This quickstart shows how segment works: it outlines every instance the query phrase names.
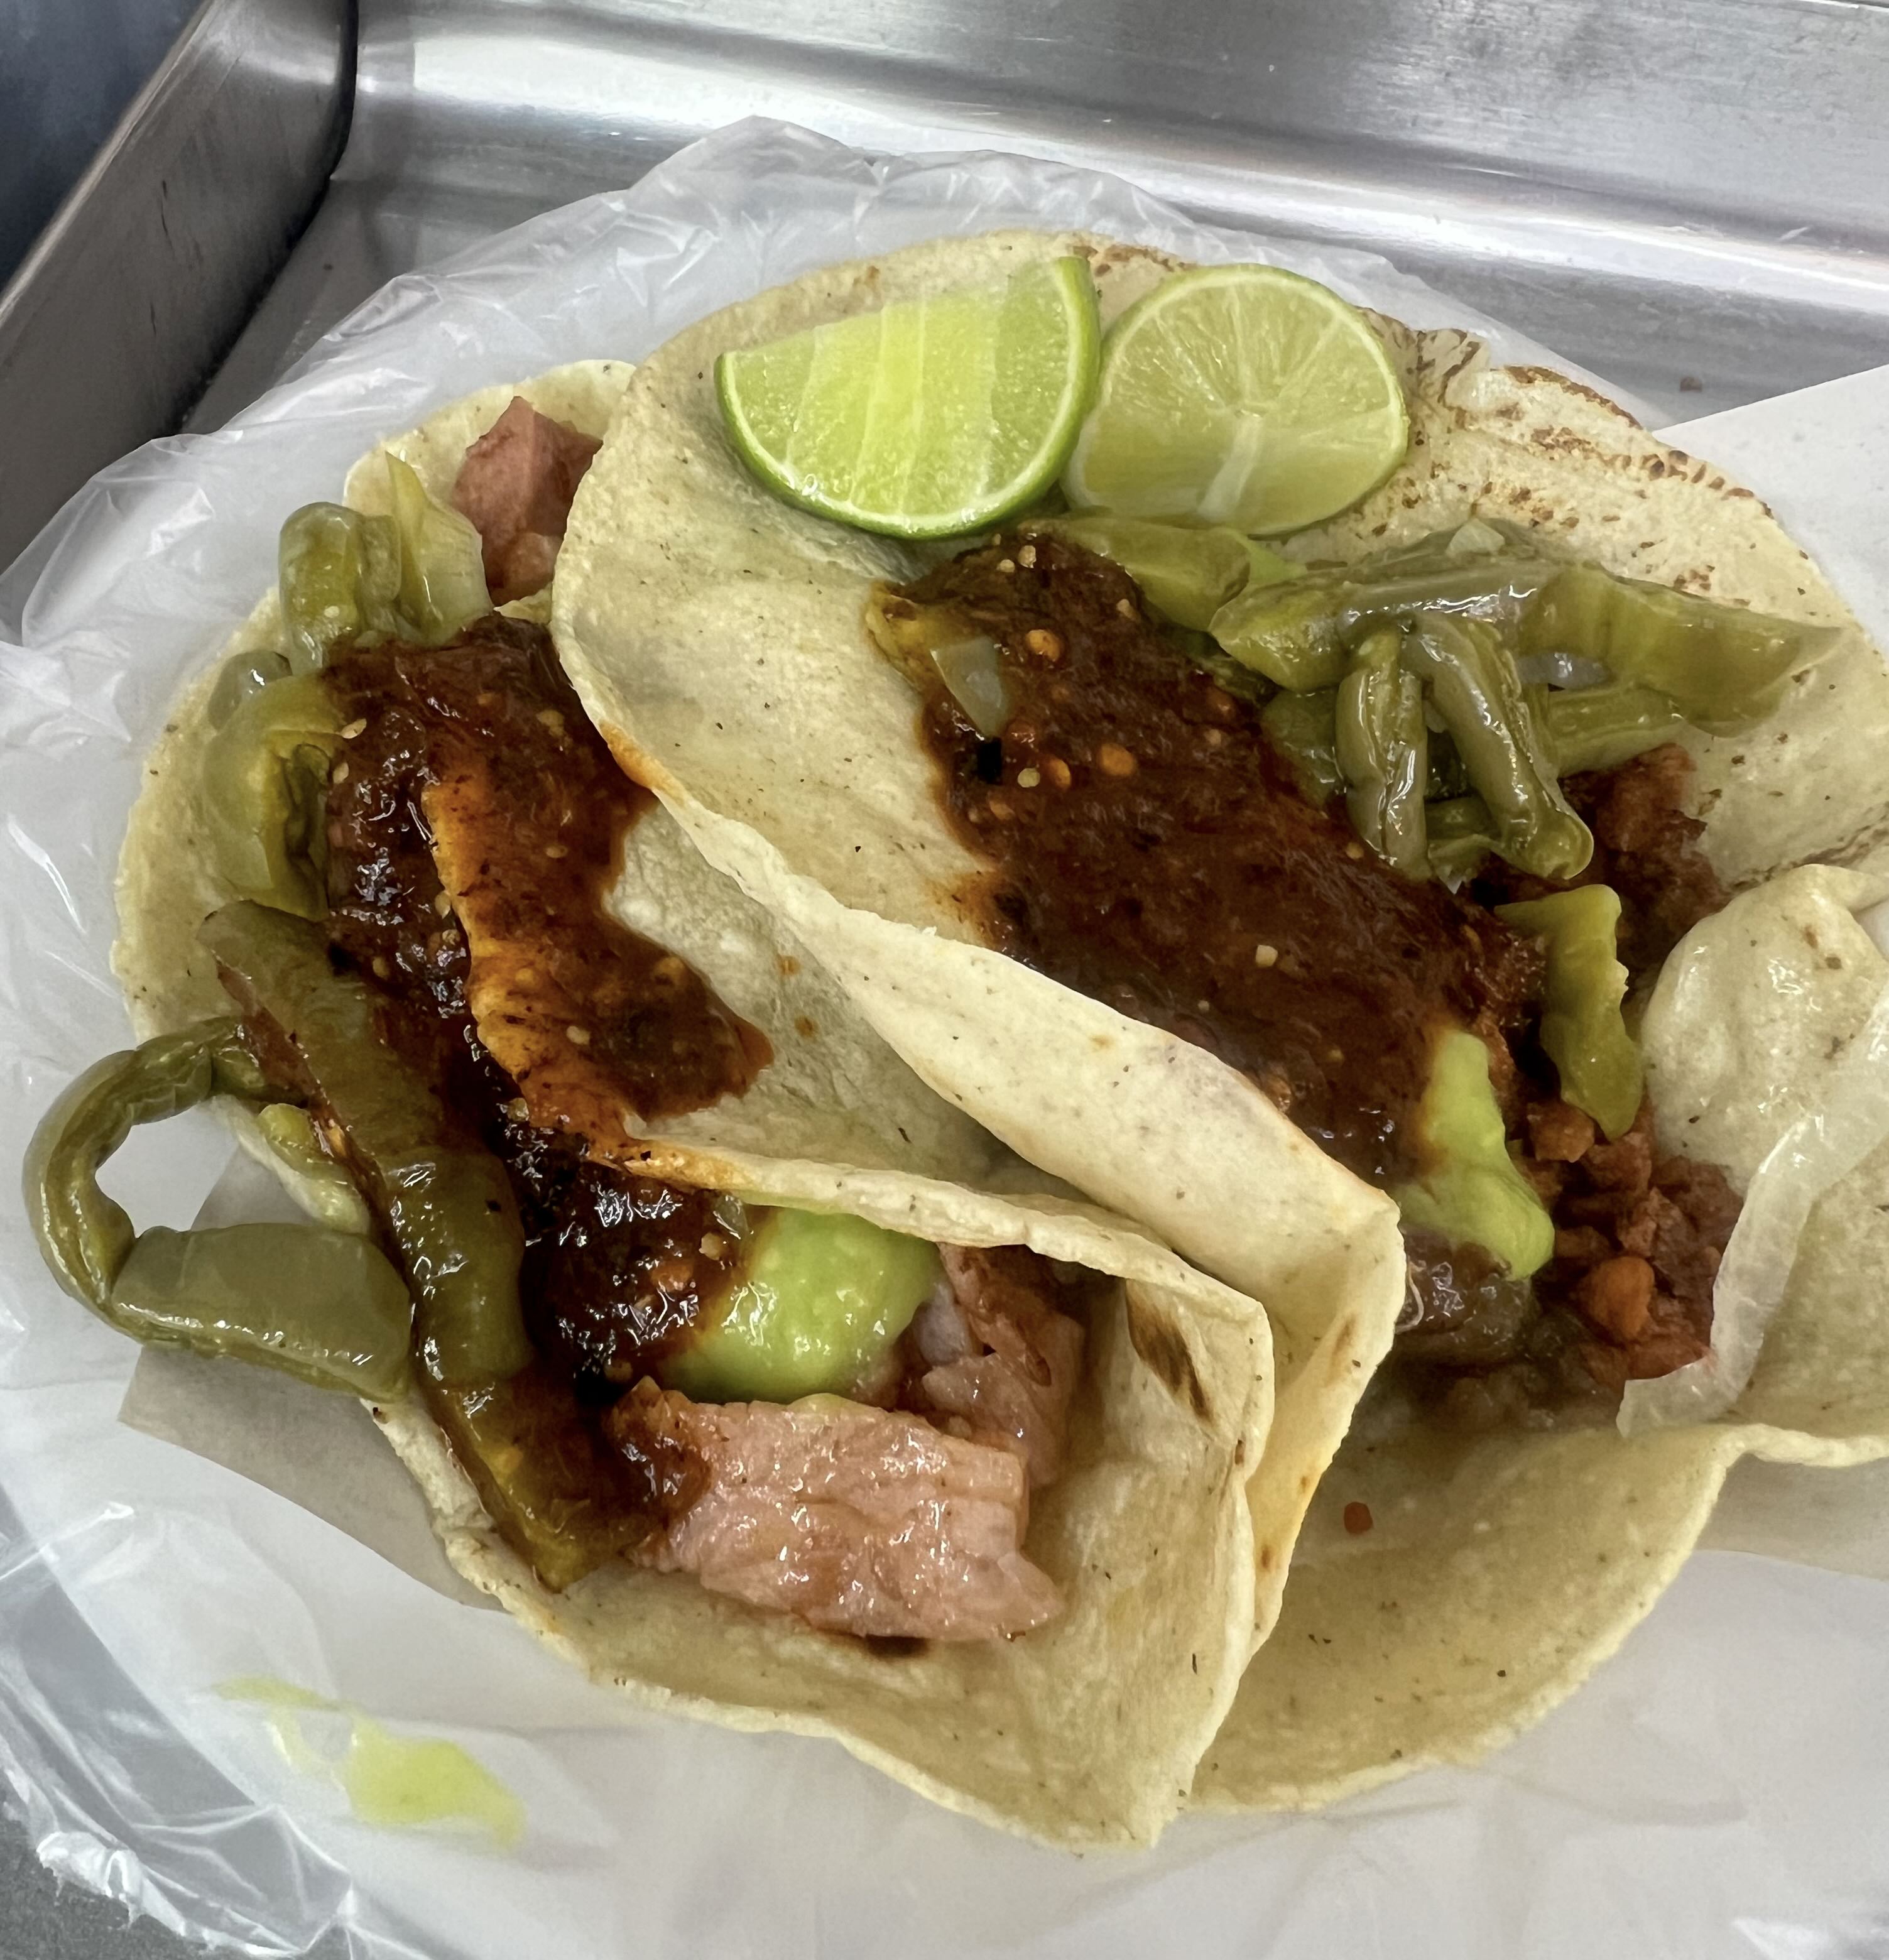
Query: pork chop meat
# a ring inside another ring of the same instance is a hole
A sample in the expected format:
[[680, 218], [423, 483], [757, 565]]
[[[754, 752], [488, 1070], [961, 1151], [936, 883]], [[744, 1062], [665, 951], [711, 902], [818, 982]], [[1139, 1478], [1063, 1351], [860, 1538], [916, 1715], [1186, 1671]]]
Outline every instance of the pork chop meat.
[[598, 440], [539, 412], [521, 396], [515, 396], [495, 422], [468, 448], [452, 493], [452, 502], [481, 534], [487, 585], [495, 605], [523, 598], [541, 589], [552, 577], [577, 488], [601, 444]]
[[697, 1496], [641, 1554], [645, 1564], [695, 1574], [705, 1586], [758, 1607], [790, 1611], [824, 1631], [963, 1641], [1022, 1633], [1054, 1617], [1062, 1605], [1055, 1583], [1022, 1551], [1029, 1495], [1025, 1461], [1013, 1448], [946, 1433], [917, 1416], [819, 1395], [791, 1404], [696, 1404], [645, 1379], [611, 1410], [605, 1423], [616, 1446], [638, 1459], [684, 1450], [706, 1473]]
[[1033, 1488], [1045, 1486], [1059, 1475], [1064, 1458], [1070, 1407], [1080, 1371], [1083, 1337], [1082, 1325], [1052, 1303], [1052, 1271], [1041, 1258], [1021, 1246], [985, 1249], [941, 1246], [944, 1281], [914, 1321], [913, 1339], [925, 1367], [914, 1386], [913, 1405], [962, 1437], [1006, 1442], [1022, 1452]]

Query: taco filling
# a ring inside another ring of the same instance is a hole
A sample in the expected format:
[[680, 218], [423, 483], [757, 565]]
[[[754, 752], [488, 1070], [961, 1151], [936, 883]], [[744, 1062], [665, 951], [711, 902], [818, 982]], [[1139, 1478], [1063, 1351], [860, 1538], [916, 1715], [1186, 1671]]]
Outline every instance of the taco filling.
[[[535, 1361], [504, 1384], [428, 1382], [430, 1402], [498, 1518], [546, 1577], [565, 1582], [619, 1549], [833, 1629], [958, 1637], [1022, 1630], [1054, 1612], [1054, 1588], [1019, 1553], [1032, 1461], [1052, 1475], [1080, 1350], [1080, 1324], [1058, 1309], [1080, 1296], [1030, 1252], [953, 1255], [949, 1275], [930, 1249], [852, 1220], [818, 1219], [634, 1176], [590, 1156], [588, 1140], [744, 1090], [770, 1057], [765, 1038], [725, 1007], [684, 961], [620, 924], [604, 907], [627, 832], [654, 800], [623, 777], [583, 714], [541, 627], [491, 618], [440, 650], [389, 644], [338, 654], [323, 679], [352, 737], [328, 792], [330, 946], [383, 995], [385, 1038], [444, 1090], [455, 1114], [506, 1168], [523, 1229], [520, 1305]], [[949, 1411], [936, 1405], [917, 1317], [921, 1306], [996, 1376], [991, 1395]], [[825, 1278], [860, 1318], [836, 1341], [809, 1293]], [[514, 1437], [523, 1447], [520, 1482], [504, 1474]], [[933, 1427], [927, 1414], [955, 1417], [957, 1433]], [[1036, 1369], [1045, 1404], [1027, 1407]], [[767, 1327], [799, 1313], [813, 1325]]]
[[[554, 1592], [619, 1557], [837, 1633], [958, 1641], [1026, 1633], [1062, 1610], [1057, 1586], [1022, 1551], [1032, 1493], [1058, 1477], [1097, 1280], [1019, 1246], [943, 1246], [845, 1214], [822, 1214], [639, 1173], [647, 1124], [744, 1094], [772, 1062], [771, 1045], [679, 956], [626, 926], [609, 906], [629, 835], [655, 800], [622, 775], [563, 675], [544, 627], [491, 609], [488, 581], [520, 597], [548, 578], [569, 498], [596, 444], [517, 401], [466, 457], [453, 513], [390, 458], [391, 517], [311, 505], [284, 527], [281, 646], [237, 655], [215, 683], [199, 797], [205, 842], [231, 902], [201, 925], [232, 1013], [100, 1065], [48, 1118], [28, 1177], [44, 1245], [64, 1284], [138, 1336], [264, 1362], [385, 1402], [415, 1388], [503, 1537]], [[128, 1128], [216, 1091], [244, 1100], [277, 1153], [318, 1194], [323, 1225], [132, 1235], [93, 1175]]]
[[[867, 630], [922, 695], [919, 727], [952, 831], [988, 867], [963, 894], [991, 946], [1098, 1000], [1204, 1047], [1249, 1077], [1302, 1130], [1402, 1208], [1410, 1281], [1390, 1373], [1455, 1427], [1611, 1418], [1627, 1379], [1658, 1377], [1705, 1354], [1711, 1341], [1713, 1284], [1740, 1201], [1719, 1169], [1658, 1151], [1630, 1026], [1640, 997], [1678, 939], [1727, 900], [1683, 806], [1693, 765], [1668, 735], [1686, 721], [1748, 727], [1812, 650], [1805, 630], [1621, 580], [1485, 523], [1330, 572], [1282, 563], [1229, 601], [1198, 606], [1213, 635], [1176, 623], [1192, 597], [1175, 565], [1210, 562], [1206, 536], [1097, 517], [1027, 525], [870, 597]], [[1166, 580], [1162, 611], [1129, 569], [1138, 562]]]

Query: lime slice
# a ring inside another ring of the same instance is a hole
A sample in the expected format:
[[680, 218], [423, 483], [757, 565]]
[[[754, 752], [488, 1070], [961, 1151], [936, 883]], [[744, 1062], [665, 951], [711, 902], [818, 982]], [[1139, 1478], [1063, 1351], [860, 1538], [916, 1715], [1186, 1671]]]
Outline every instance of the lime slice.
[[1041, 496], [1061, 472], [1094, 393], [1100, 345], [1096, 298], [1086, 261], [1074, 256], [1035, 263], [993, 287], [959, 290], [828, 323], [767, 345], [722, 354], [716, 363], [716, 387], [729, 433], [750, 469], [775, 492], [822, 514], [867, 530], [917, 539], [981, 530]]
[[1401, 385], [1384, 345], [1362, 314], [1326, 288], [1300, 275], [1266, 266], [1232, 265], [1178, 273], [1128, 310], [1111, 329], [1104, 352], [1100, 393], [1066, 471], [1064, 485], [1072, 504], [1146, 518], [1231, 526], [1250, 534], [1286, 533], [1319, 523], [1356, 503], [1395, 469], [1407, 450], [1409, 425]]

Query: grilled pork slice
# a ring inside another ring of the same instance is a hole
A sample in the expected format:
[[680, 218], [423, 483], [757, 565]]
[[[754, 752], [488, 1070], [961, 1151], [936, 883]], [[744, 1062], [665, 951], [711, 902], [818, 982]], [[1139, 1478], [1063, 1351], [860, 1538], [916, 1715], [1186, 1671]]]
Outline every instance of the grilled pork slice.
[[504, 604], [540, 590], [551, 578], [577, 488], [601, 443], [538, 412], [521, 396], [515, 396], [500, 417], [468, 450], [452, 493], [452, 502], [481, 534], [487, 584], [495, 604]]
[[1020, 1551], [1029, 1506], [1025, 1463], [1013, 1449], [944, 1433], [918, 1417], [820, 1395], [791, 1404], [697, 1404], [644, 1379], [606, 1418], [612, 1440], [631, 1455], [686, 1451], [705, 1472], [697, 1494], [641, 1556], [659, 1570], [689, 1571], [709, 1588], [761, 1607], [790, 1611], [825, 1631], [968, 1640], [1023, 1632], [1054, 1617], [1062, 1604], [1054, 1583]]
[[1080, 1373], [1083, 1337], [1080, 1324], [1051, 1304], [1049, 1271], [1041, 1260], [1022, 1247], [975, 1249], [947, 1246], [940, 1249], [945, 1279], [914, 1322], [913, 1338], [927, 1368], [915, 1385], [915, 1406], [939, 1416], [955, 1434], [1005, 1443], [1022, 1451], [1032, 1488], [1047, 1485], [1060, 1473], [1064, 1454], [1069, 1408]]

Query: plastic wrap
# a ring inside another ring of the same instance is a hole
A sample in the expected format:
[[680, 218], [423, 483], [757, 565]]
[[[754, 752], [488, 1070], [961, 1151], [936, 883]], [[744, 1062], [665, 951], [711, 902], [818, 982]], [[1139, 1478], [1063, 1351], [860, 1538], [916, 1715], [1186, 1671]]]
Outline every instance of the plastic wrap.
[[[116, 1421], [135, 1351], [56, 1293], [10, 1196], [0, 1223], [0, 1766], [49, 1865], [171, 1926], [246, 1954], [457, 1955], [796, 1953], [1137, 1951], [1178, 1939], [1201, 1955], [1739, 1953], [1799, 1956], [1879, 1951], [1889, 1939], [1889, 1860], [1878, 1829], [1889, 1779], [1889, 1589], [1867, 1580], [1708, 1554], [1582, 1695], [1481, 1771], [1429, 1774], [1313, 1819], [1186, 1819], [1146, 1857], [1079, 1860], [997, 1837], [930, 1808], [822, 1743], [728, 1734], [637, 1713], [583, 1681], [503, 1618], [420, 1583], [364, 1544], [248, 1479]], [[683, 152], [625, 194], [589, 199], [497, 238], [442, 269], [395, 280], [223, 432], [154, 444], [94, 479], [0, 584], [1, 1159], [16, 1164], [36, 1116], [72, 1071], [126, 1037], [109, 961], [113, 866], [141, 763], [181, 676], [205, 660], [272, 578], [275, 527], [296, 504], [336, 492], [347, 466], [377, 438], [459, 393], [586, 355], [635, 357], [713, 307], [838, 256], [1009, 224], [1082, 224], [1204, 259], [1274, 257], [1418, 324], [1478, 326], [1512, 360], [1541, 352], [1372, 259], [1203, 230], [1115, 179], [1016, 158], [875, 160], [778, 125], [744, 124]], [[458, 1741], [522, 1800], [528, 1824], [515, 1849], [448, 1828], [390, 1834], [355, 1824], [335, 1789], [285, 1761], [258, 1710], [218, 1694], [220, 1683], [272, 1677], [364, 1710], [397, 1730]], [[208, 1118], [186, 1118], [115, 1160], [110, 1180], [142, 1222], [188, 1223], [229, 1155]]]

